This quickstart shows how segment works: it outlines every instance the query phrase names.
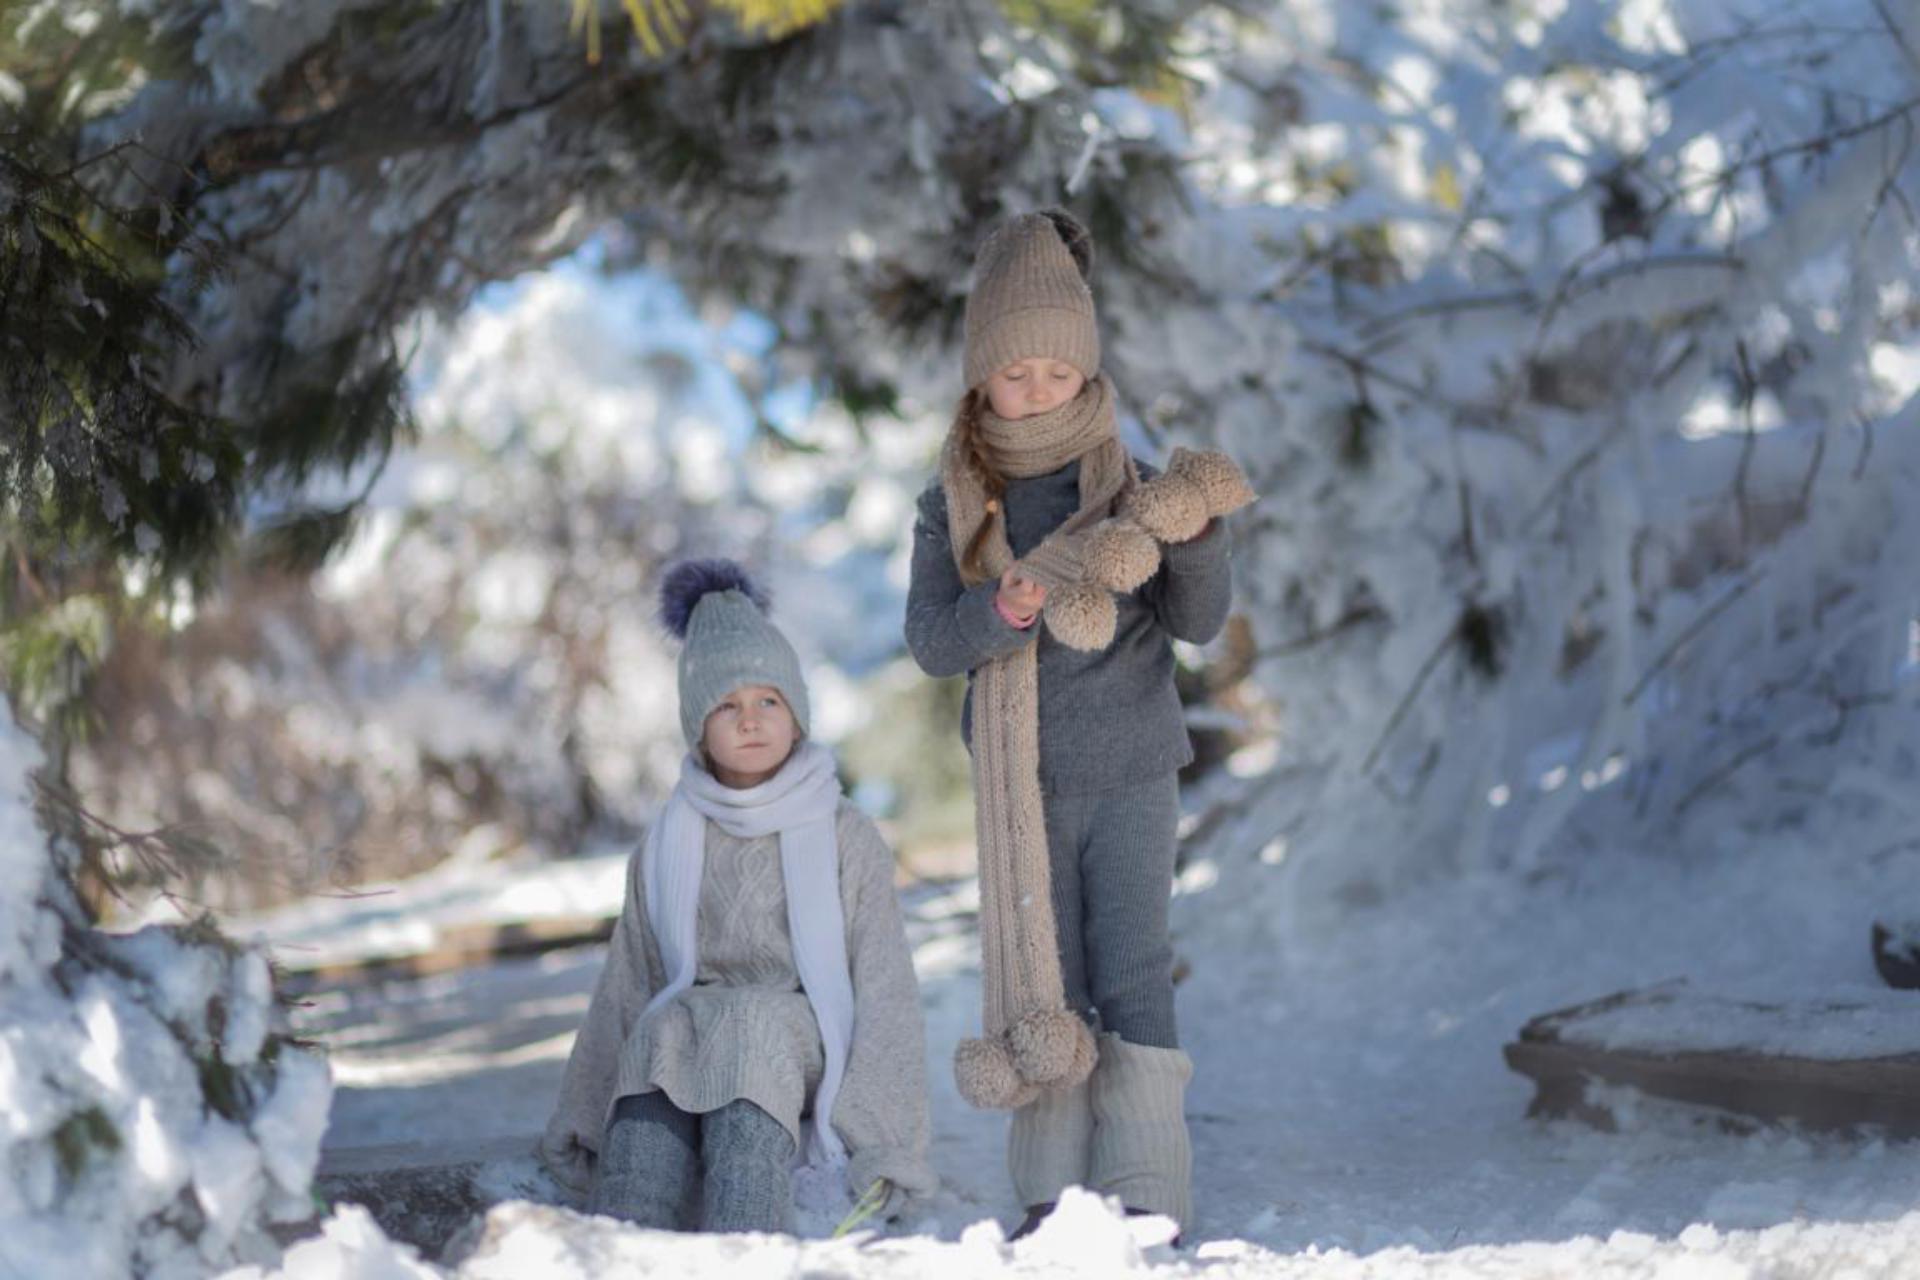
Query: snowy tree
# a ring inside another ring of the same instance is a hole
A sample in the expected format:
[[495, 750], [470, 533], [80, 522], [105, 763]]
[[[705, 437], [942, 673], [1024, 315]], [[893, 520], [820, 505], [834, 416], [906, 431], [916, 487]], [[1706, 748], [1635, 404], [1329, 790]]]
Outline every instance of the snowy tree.
[[[216, 577], [219, 552], [239, 534], [280, 560], [311, 565], [342, 537], [407, 428], [395, 334], [379, 324], [308, 347], [265, 352], [269, 396], [225, 400], [218, 366], [194, 365], [195, 345], [221, 328], [211, 317], [252, 268], [246, 234], [206, 219], [197, 203], [208, 191], [170, 156], [135, 137], [101, 145], [97, 131], [173, 68], [189, 66], [195, 16], [119, 11], [114, 5], [0, 8], [0, 98], [10, 110], [0, 196], [5, 409], [6, 654], [12, 710], [45, 744], [44, 752], [11, 724], [0, 759], [5, 895], [0, 920], [0, 1079], [6, 1083], [5, 1180], [0, 1186], [0, 1259], [25, 1274], [57, 1256], [77, 1275], [189, 1275], [274, 1254], [276, 1225], [303, 1218], [329, 1091], [323, 1061], [289, 1039], [261, 954], [232, 945], [204, 922], [116, 936], [92, 928], [92, 915], [115, 880], [174, 875], [214, 853], [183, 829], [129, 830], [74, 802], [65, 785], [75, 745], [127, 726], [86, 724], [87, 695], [116, 636], [178, 625], [193, 613], [191, 591]], [[322, 506], [314, 494], [358, 482]]]
[[[323, 888], [418, 873], [450, 855], [567, 854], [632, 838], [679, 770], [672, 655], [653, 617], [656, 568], [667, 557], [725, 548], [765, 564], [781, 512], [751, 484], [738, 456], [769, 441], [754, 426], [762, 401], [790, 395], [761, 364], [769, 336], [752, 321], [708, 327], [657, 278], [608, 289], [579, 264], [502, 289], [446, 331], [428, 325], [413, 344], [419, 441], [396, 457], [363, 504], [359, 530], [318, 575], [291, 575], [273, 564], [235, 563], [187, 621], [165, 636], [123, 635], [95, 674], [89, 700], [129, 727], [76, 748], [75, 789], [118, 827], [174, 822], [207, 834], [245, 861], [189, 877], [189, 899], [252, 908]], [[790, 515], [807, 491], [788, 487], [779, 502]]]
[[[1226, 445], [1255, 471], [1267, 499], [1242, 527], [1250, 716], [1277, 744], [1221, 790], [1213, 847], [1249, 866], [1282, 835], [1307, 867], [1311, 848], [1376, 851], [1337, 862], [1356, 885], [1422, 869], [1541, 864], [1568, 838], [1682, 843], [1733, 815], [1788, 820], [1841, 771], [1865, 820], [1889, 798], [1907, 600], [1876, 552], [1898, 513], [1910, 223], [1902, 187], [1912, 83], [1903, 10], [1838, 3], [1777, 14], [1708, 5], [1518, 6], [1487, 2], [1329, 15], [1306, 3], [1249, 13], [1202, 6], [864, 6], [773, 46], [712, 25], [658, 55], [613, 23], [601, 63], [585, 68], [561, 14], [542, 6], [437, 8], [414, 29], [372, 31], [350, 9], [302, 8], [321, 41], [304, 45], [264, 11], [211, 18], [194, 45], [222, 111], [192, 98], [188, 80], [150, 86], [104, 127], [101, 139], [203, 160], [210, 182], [194, 209], [266, 267], [219, 283], [202, 301], [180, 385], [219, 385], [222, 413], [247, 414], [281, 395], [275, 350], [331, 350], [425, 305], [456, 305], [486, 278], [564, 250], [609, 219], [692, 288], [756, 305], [829, 390], [940, 414], [969, 247], [1002, 209], [1062, 199], [1087, 214], [1105, 250], [1099, 277], [1116, 370], [1149, 447], [1193, 437]], [[421, 59], [429, 41], [473, 57]], [[343, 222], [373, 230], [340, 245]]]
[[[1913, 132], [1920, 11], [1908, 2], [1413, 0], [1392, 6], [1172, 3], [860, 3], [780, 38], [706, 12], [671, 35], [556, 4], [210, 6], [103, 2], [60, 10], [79, 47], [138, 28], [157, 56], [71, 132], [104, 161], [66, 175], [84, 200], [154, 218], [224, 256], [224, 274], [196, 277], [178, 254], [154, 295], [198, 339], [151, 374], [152, 394], [208, 422], [241, 424], [237, 455], [264, 488], [310, 462], [376, 455], [393, 436], [400, 334], [421, 311], [457, 311], [487, 282], [553, 260], [617, 223], [622, 265], [658, 265], [693, 294], [750, 305], [776, 325], [787, 367], [851, 408], [897, 407], [926, 451], [954, 394], [952, 355], [971, 245], [1006, 210], [1060, 201], [1084, 214], [1103, 247], [1096, 282], [1132, 441], [1145, 452], [1202, 440], [1242, 458], [1263, 496], [1238, 527], [1242, 619], [1216, 666], [1247, 743], [1206, 786], [1193, 848], [1244, 902], [1368, 901], [1412, 876], [1549, 873], [1586, 851], [1682, 850], [1757, 829], [1814, 823], [1866, 854], [1897, 854], [1911, 827], [1913, 590], [1900, 570], [1915, 458]], [[344, 425], [277, 468], [259, 444], [309, 420]], [[1274, 913], [1245, 909], [1224, 923], [1256, 932]]]

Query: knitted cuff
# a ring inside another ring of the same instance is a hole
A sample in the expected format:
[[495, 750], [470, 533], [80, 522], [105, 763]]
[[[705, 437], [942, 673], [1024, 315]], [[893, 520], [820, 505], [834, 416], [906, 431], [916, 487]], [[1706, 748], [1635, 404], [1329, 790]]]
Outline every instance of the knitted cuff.
[[970, 666], [977, 666], [1016, 650], [1031, 641], [1034, 633], [1031, 627], [1023, 630], [1004, 619], [994, 605], [999, 583], [989, 580], [967, 589], [954, 604], [956, 631], [972, 655]]
[[1035, 1101], [1014, 1111], [1008, 1137], [1008, 1165], [1020, 1205], [1024, 1207], [1057, 1200], [1066, 1186], [1088, 1186], [1093, 1125], [1089, 1084], [1082, 1082], [1064, 1088], [1044, 1090]]
[[1162, 560], [1171, 574], [1184, 574], [1206, 570], [1227, 557], [1231, 542], [1227, 522], [1222, 518], [1214, 517], [1199, 534], [1183, 542], [1161, 544]]
[[885, 1179], [893, 1186], [889, 1206], [880, 1213], [883, 1217], [901, 1210], [908, 1196], [930, 1196], [938, 1190], [939, 1179], [926, 1158], [924, 1150], [908, 1143], [856, 1149], [849, 1153], [847, 1175], [848, 1186], [858, 1195], [864, 1192], [876, 1178]]

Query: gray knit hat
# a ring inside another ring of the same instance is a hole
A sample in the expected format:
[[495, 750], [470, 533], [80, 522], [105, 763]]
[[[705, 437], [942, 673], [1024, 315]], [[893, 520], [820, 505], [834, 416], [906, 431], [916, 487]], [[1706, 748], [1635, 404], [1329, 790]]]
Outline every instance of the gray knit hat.
[[778, 689], [786, 700], [802, 736], [808, 732], [810, 714], [807, 691], [797, 655], [785, 637], [767, 618], [768, 597], [737, 563], [725, 558], [681, 561], [668, 571], [660, 590], [660, 618], [667, 628], [684, 641], [678, 664], [679, 707], [682, 731], [689, 750], [698, 750], [708, 713], [730, 693], [746, 685], [764, 685]]
[[1069, 364], [1090, 381], [1100, 372], [1101, 353], [1093, 297], [1084, 275], [1091, 266], [1092, 242], [1084, 227], [1061, 210], [1019, 214], [998, 225], [976, 252], [972, 287], [966, 304], [964, 374], [968, 389], [981, 387], [995, 372], [1019, 360], [1036, 357], [1055, 358]]

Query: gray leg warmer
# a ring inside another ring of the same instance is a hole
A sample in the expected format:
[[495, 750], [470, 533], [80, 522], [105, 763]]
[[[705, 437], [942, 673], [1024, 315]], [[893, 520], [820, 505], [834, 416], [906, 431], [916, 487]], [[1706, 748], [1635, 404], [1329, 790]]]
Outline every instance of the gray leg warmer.
[[1020, 1206], [1025, 1207], [1056, 1201], [1064, 1188], [1071, 1185], [1088, 1186], [1090, 1145], [1094, 1126], [1087, 1081], [1067, 1088], [1043, 1090], [1038, 1100], [1013, 1111], [1009, 1129], [1008, 1164]]
[[796, 1144], [784, 1126], [756, 1104], [739, 1099], [701, 1117], [703, 1155], [705, 1159], [702, 1229], [711, 1232], [779, 1232], [789, 1230], [792, 1206], [792, 1168], [796, 1153]]
[[698, 1118], [676, 1108], [663, 1091], [623, 1096], [617, 1102], [602, 1145], [588, 1207], [592, 1213], [618, 1218], [652, 1229], [676, 1230], [684, 1226], [684, 1210], [698, 1179]]
[[1131, 1044], [1110, 1033], [1100, 1036], [1099, 1060], [1089, 1082], [1094, 1123], [1090, 1163], [1094, 1189], [1118, 1197], [1126, 1208], [1166, 1214], [1186, 1232], [1192, 1223], [1192, 1153], [1184, 1112], [1184, 1094], [1192, 1073], [1191, 1059], [1181, 1050]]

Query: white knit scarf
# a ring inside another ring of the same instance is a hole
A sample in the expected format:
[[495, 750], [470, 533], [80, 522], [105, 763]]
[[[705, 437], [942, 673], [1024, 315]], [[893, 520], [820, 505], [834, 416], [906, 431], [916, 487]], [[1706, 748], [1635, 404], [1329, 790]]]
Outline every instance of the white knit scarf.
[[841, 791], [831, 751], [817, 743], [803, 742], [773, 777], [749, 789], [726, 788], [690, 754], [683, 762], [680, 779], [644, 845], [642, 873], [649, 911], [668, 981], [641, 1012], [643, 1021], [691, 986], [698, 966], [697, 917], [704, 858], [704, 821], [712, 821], [729, 834], [744, 840], [777, 833], [796, 970], [820, 1028], [825, 1062], [801, 1154], [808, 1165], [844, 1169], [846, 1152], [830, 1121], [852, 1043], [854, 1004], [840, 891], [836, 820]]

